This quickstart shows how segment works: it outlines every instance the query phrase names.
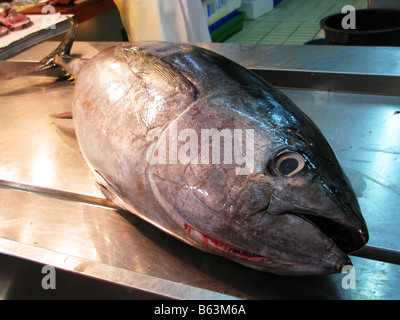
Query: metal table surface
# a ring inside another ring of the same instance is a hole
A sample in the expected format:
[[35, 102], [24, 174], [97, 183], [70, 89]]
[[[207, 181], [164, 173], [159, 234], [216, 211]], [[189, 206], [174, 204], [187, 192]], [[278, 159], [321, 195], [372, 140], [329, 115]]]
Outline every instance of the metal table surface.
[[[400, 299], [400, 216], [398, 212], [400, 199], [400, 97], [395, 86], [400, 80], [400, 50], [395, 48], [371, 48], [315, 46], [289, 46], [214, 44], [198, 44], [225, 55], [254, 70], [282, 89], [320, 128], [330, 142], [353, 185], [369, 228], [370, 240], [367, 247], [351, 256], [356, 272], [356, 287], [347, 289], [343, 282], [347, 274], [297, 277], [273, 275], [252, 270], [225, 259], [201, 252], [167, 235], [130, 213], [119, 210], [107, 201], [95, 185], [95, 181], [80, 152], [71, 120], [54, 119], [48, 116], [70, 110], [74, 87], [68, 81], [58, 78], [59, 70], [52, 70], [41, 74], [0, 81], [0, 264], [0, 298], [14, 298], [21, 274], [11, 274], [4, 264], [13, 262], [6, 257], [13, 257], [55, 267], [75, 274], [129, 289], [122, 298], [159, 297], [186, 299]], [[0, 61], [0, 73], [10, 72], [39, 60], [58, 43], [46, 42], [6, 61]], [[88, 58], [114, 43], [90, 43], [76, 42], [72, 51]], [[35, 286], [39, 287], [43, 274], [34, 274]], [[346, 86], [339, 79], [344, 79]]]

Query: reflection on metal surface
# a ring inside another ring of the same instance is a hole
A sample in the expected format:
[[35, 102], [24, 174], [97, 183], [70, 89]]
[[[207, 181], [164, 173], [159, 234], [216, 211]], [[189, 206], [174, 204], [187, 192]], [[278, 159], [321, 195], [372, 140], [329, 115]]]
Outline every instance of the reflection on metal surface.
[[[342, 288], [342, 282], [345, 274], [321, 276], [291, 277], [279, 276], [252, 270], [222, 258], [203, 253], [167, 235], [127, 212], [121, 212], [91, 205], [5, 189], [0, 189], [0, 197], [6, 210], [1, 210], [0, 239], [0, 252], [51, 265], [67, 270], [121, 284], [174, 298], [217, 299], [225, 299], [227, 295], [240, 298], [265, 299], [269, 298], [282, 299], [370, 299], [383, 298], [390, 299], [400, 297], [397, 289], [400, 276], [400, 266], [388, 264], [383, 262], [352, 257], [356, 273], [356, 288], [352, 290]], [[370, 289], [375, 285], [380, 287], [379, 291]]]
[[[279, 87], [305, 89], [320, 90], [343, 92], [374, 94], [382, 94], [398, 96], [400, 95], [398, 88], [400, 87], [400, 77], [391, 75], [367, 74], [355, 74], [344, 72], [323, 72], [312, 70], [308, 71], [300, 70], [281, 70], [249, 68], [254, 72], [275, 86]], [[286, 76], [290, 73], [290, 77]]]
[[49, 158], [49, 156], [44, 152], [40, 152], [39, 150], [39, 154], [36, 156], [34, 161], [32, 165], [32, 181], [34, 185], [50, 185], [54, 183], [54, 170], [53, 163]]
[[[218, 257], [210, 256], [177, 241], [129, 213], [119, 210], [105, 199], [95, 185], [93, 177], [80, 152], [70, 120], [52, 119], [49, 114], [70, 111], [73, 88], [68, 81], [55, 81], [53, 77], [28, 76], [6, 82], [0, 80], [0, 143], [2, 152], [0, 162], [0, 252], [45, 263], [53, 263], [60, 268], [96, 277], [127, 285], [170, 297], [218, 299], [229, 297], [264, 299], [326, 298], [331, 299], [396, 299], [400, 297], [399, 286], [400, 218], [397, 213], [400, 202], [399, 140], [400, 100], [398, 96], [345, 93], [311, 90], [283, 90], [300, 108], [316, 122], [333, 147], [356, 192], [370, 231], [370, 244], [355, 254], [365, 258], [351, 256], [356, 272], [356, 290], [342, 288], [343, 273], [331, 276], [283, 277], [254, 271]], [[291, 79], [292, 71], [315, 70], [333, 72], [371, 73], [398, 77], [400, 73], [399, 50], [374, 48], [332, 48], [321, 48], [278, 46], [248, 46], [215, 44], [208, 46], [251, 67], [285, 69], [282, 80]], [[76, 42], [74, 49], [89, 48], [90, 56], [110, 43], [89, 44]], [[13, 282], [8, 278], [1, 281], [1, 288], [11, 287]], [[32, 55], [42, 57], [43, 51], [33, 48]], [[334, 76], [336, 84], [341, 78]]]
[[[109, 281], [117, 285], [122, 285], [145, 293], [151, 297], [169, 298], [176, 299], [217, 299], [221, 300], [230, 299], [236, 299], [235, 297], [179, 283], [149, 276], [142, 273], [133, 272], [128, 270], [115, 267], [110, 268], [108, 265], [89, 260], [61, 254], [55, 255], [50, 255], [44, 250], [40, 248], [19, 243], [4, 239], [0, 239], [0, 247], [2, 252], [6, 254], [17, 255], [33, 261], [42, 261], [40, 263], [50, 265], [65, 270], [71, 271], [78, 274], [84, 274], [96, 279], [100, 279]], [[7, 297], [8, 290], [12, 285], [12, 281], [7, 281], [7, 286], [3, 287], [1, 294]]]

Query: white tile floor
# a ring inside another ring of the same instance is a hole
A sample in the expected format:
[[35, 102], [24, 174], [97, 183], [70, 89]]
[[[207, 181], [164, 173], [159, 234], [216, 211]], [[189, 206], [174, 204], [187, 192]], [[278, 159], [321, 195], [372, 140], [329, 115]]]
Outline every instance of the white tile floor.
[[324, 38], [324, 33], [319, 25], [319, 21], [323, 18], [329, 15], [340, 12], [343, 6], [347, 5], [351, 5], [358, 9], [363, 9], [368, 7], [368, 0], [282, 0], [273, 10], [262, 16], [254, 20], [244, 20], [244, 25], [242, 30], [224, 41], [230, 43], [250, 43], [273, 44], [289, 44], [300, 45], [310, 40]]

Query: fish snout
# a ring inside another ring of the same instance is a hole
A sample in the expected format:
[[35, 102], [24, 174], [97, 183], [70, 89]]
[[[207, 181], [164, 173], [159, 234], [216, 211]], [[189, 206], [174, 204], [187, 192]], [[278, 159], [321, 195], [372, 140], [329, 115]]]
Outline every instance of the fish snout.
[[286, 241], [280, 240], [286, 246], [280, 250], [291, 252], [293, 262], [298, 260], [297, 265], [301, 269], [296, 272], [305, 274], [312, 269], [314, 273], [328, 273], [340, 272], [345, 265], [351, 265], [351, 261], [347, 255], [365, 246], [369, 238], [366, 224], [353, 189], [345, 176], [329, 180], [324, 180], [316, 175], [314, 179], [297, 179], [297, 184], [293, 181], [282, 183], [275, 189], [266, 212], [274, 223], [281, 226], [277, 232], [283, 236], [285, 233]]
[[346, 179], [341, 188], [324, 186], [328, 195], [332, 200], [335, 205], [334, 209], [320, 214], [319, 217], [314, 218], [315, 223], [321, 228], [326, 231], [344, 252], [350, 253], [360, 249], [365, 246], [369, 238], [366, 222], [363, 216], [356, 196], [351, 186], [350, 182]]
[[329, 238], [333, 240], [340, 249], [347, 254], [358, 250], [365, 246], [368, 241], [369, 237], [367, 226], [365, 221], [362, 215], [360, 207], [354, 192], [349, 183], [343, 183], [340, 188], [334, 187], [330, 187], [323, 183], [318, 186], [321, 192], [315, 192], [314, 195], [323, 194], [319, 200], [325, 204], [325, 207], [321, 209], [317, 208], [307, 208], [295, 210], [292, 214], [296, 214], [306, 220], [317, 228]]

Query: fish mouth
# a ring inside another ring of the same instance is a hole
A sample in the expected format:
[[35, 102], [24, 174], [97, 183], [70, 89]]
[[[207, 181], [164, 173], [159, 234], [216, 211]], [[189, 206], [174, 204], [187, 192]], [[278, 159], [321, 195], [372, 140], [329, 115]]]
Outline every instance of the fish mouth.
[[221, 251], [230, 256], [234, 256], [240, 259], [240, 260], [244, 260], [255, 263], [268, 263], [269, 261], [268, 259], [262, 256], [258, 255], [242, 250], [236, 249], [207, 235], [192, 227], [185, 222], [184, 227], [189, 233], [194, 238], [200, 238], [202, 243], [202, 247], [207, 248], [212, 248], [218, 251]]
[[[245, 247], [238, 248], [228, 243], [222, 242], [190, 226], [185, 223], [185, 229], [190, 235], [199, 245], [199, 249], [209, 252], [224, 256], [230, 259], [257, 270], [266, 271], [279, 274], [318, 274], [335, 273], [340, 272], [343, 266], [348, 265], [352, 265], [351, 261], [347, 254], [361, 248], [366, 244], [368, 236], [356, 227], [357, 224], [353, 225], [349, 222], [336, 221], [330, 218], [316, 216], [316, 214], [304, 212], [286, 212], [280, 216], [287, 216], [295, 225], [304, 227], [309, 226], [306, 230], [313, 233], [313, 236], [319, 235], [321, 241], [318, 245], [309, 247], [309, 243], [304, 242], [304, 247], [297, 241], [298, 253], [287, 251], [283, 248], [277, 249], [273, 245], [269, 248], [268, 242], [266, 249], [271, 251], [264, 251], [266, 255], [255, 252], [246, 251]], [[305, 224], [298, 224], [301, 220]], [[292, 241], [297, 238], [293, 236]], [[304, 240], [299, 239], [300, 243]], [[309, 253], [306, 248], [310, 249]]]
[[365, 231], [356, 227], [352, 225], [348, 225], [342, 222], [337, 221], [321, 216], [316, 216], [315, 214], [305, 213], [292, 212], [288, 213], [303, 219], [312, 225], [320, 230], [324, 235], [332, 240], [343, 252], [347, 254], [358, 250], [365, 246], [367, 242], [368, 236]]
[[239, 250], [229, 246], [226, 244], [212, 238], [204, 234], [202, 234], [203, 241], [207, 243], [209, 245], [211, 244], [214, 248], [219, 249], [231, 255], [233, 255], [241, 259], [243, 259], [250, 262], [261, 263], [265, 263], [270, 261], [267, 258], [241, 250]]
[[[325, 236], [333, 241], [340, 250], [347, 254], [358, 250], [365, 246], [367, 240], [364, 232], [353, 226], [349, 226], [337, 221], [324, 217], [317, 216], [313, 214], [307, 213], [290, 212], [289, 214], [299, 217], [321, 231]], [[203, 241], [230, 254], [233, 254], [243, 259], [260, 262], [269, 260], [267, 258], [245, 251], [233, 248], [215, 239], [210, 237], [205, 234], [201, 233]]]

